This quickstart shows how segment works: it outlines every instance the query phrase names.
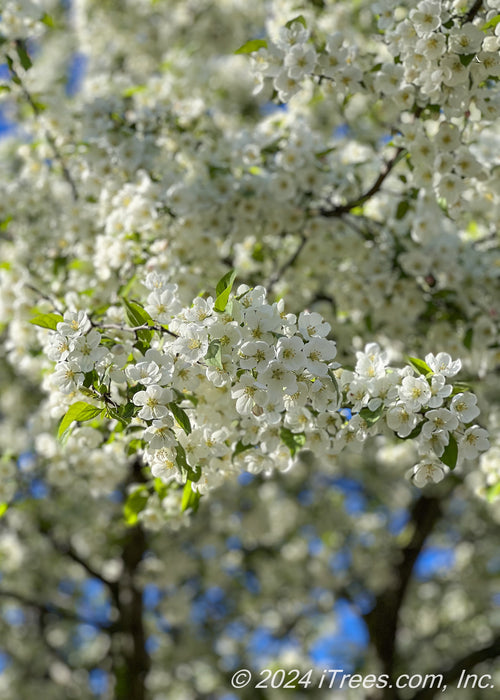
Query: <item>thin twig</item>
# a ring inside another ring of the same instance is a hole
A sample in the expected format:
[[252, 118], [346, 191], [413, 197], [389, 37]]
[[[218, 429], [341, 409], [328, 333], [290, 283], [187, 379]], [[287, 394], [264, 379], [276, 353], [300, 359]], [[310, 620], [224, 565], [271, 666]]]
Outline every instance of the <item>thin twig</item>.
[[[79, 196], [76, 185], [66, 164], [65, 160], [58, 147], [54, 135], [44, 126], [45, 137], [52, 149], [56, 160], [59, 162], [64, 178], [70, 187], [74, 201], [78, 200]], [[35, 116], [39, 117], [41, 113], [40, 108], [24, 84], [15, 68], [14, 68], [12, 58], [8, 62], [8, 69], [14, 81], [20, 88], [26, 100], [30, 106]]]
[[270, 279], [266, 287], [268, 293], [272, 291], [273, 288], [276, 284], [282, 277], [286, 270], [293, 266], [298, 258], [304, 247], [307, 241], [306, 235], [301, 235], [301, 239], [299, 244], [297, 248], [291, 256], [277, 271]]
[[319, 215], [327, 218], [340, 217], [355, 208], [361, 206], [378, 192], [385, 180], [391, 172], [398, 161], [401, 155], [406, 150], [402, 147], [398, 147], [395, 154], [390, 160], [386, 161], [385, 166], [379, 174], [377, 178], [370, 188], [361, 196], [342, 205], [335, 206], [331, 209], [320, 209]]

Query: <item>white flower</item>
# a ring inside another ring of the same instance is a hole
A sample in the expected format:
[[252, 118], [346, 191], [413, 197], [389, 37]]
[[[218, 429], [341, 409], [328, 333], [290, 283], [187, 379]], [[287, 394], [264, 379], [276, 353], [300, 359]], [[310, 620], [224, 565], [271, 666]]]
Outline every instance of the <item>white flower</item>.
[[201, 359], [206, 355], [208, 347], [208, 332], [205, 328], [193, 324], [191, 325], [183, 324], [179, 330], [181, 336], [173, 342], [171, 347], [173, 351], [178, 353], [185, 359], [193, 363]]
[[428, 383], [426, 379], [420, 376], [418, 377], [407, 376], [403, 378], [401, 386], [399, 388], [399, 397], [404, 403], [406, 407], [410, 412], [419, 410], [422, 406], [427, 404], [431, 396], [431, 391]]
[[299, 91], [300, 87], [300, 83], [289, 76], [287, 70], [282, 70], [274, 80], [273, 83], [276, 90], [277, 90], [280, 101], [285, 103], [289, 101], [291, 97]]
[[265, 386], [272, 396], [276, 395], [280, 396], [284, 393], [292, 395], [297, 391], [297, 380], [294, 373], [287, 369], [285, 365], [277, 360], [270, 363], [266, 370], [258, 374], [258, 381]]
[[457, 416], [447, 409], [441, 408], [425, 412], [425, 417], [427, 420], [422, 429], [422, 433], [427, 437], [433, 432], [443, 430], [451, 432], [457, 428], [459, 423]]
[[167, 325], [173, 317], [181, 310], [181, 304], [176, 295], [177, 289], [177, 285], [166, 285], [152, 292], [148, 297], [145, 307], [146, 312], [155, 320]]
[[173, 447], [176, 443], [175, 435], [171, 429], [173, 425], [173, 420], [171, 416], [167, 415], [160, 420], [154, 420], [152, 424], [144, 431], [144, 438], [149, 444], [149, 449], [156, 450], [165, 447]]
[[371, 343], [366, 345], [363, 352], [356, 352], [356, 356], [357, 360], [355, 368], [356, 373], [366, 378], [383, 378], [385, 375], [385, 367], [387, 364], [387, 354], [381, 351], [377, 343]]
[[467, 429], [464, 434], [459, 443], [459, 447], [461, 456], [466, 459], [472, 459], [476, 457], [478, 453], [489, 449], [490, 445], [488, 438], [488, 432], [475, 425]]
[[322, 377], [328, 375], [328, 367], [326, 363], [334, 359], [337, 353], [336, 344], [334, 341], [330, 341], [324, 338], [314, 338], [304, 345], [305, 368], [315, 376]]
[[56, 365], [55, 371], [53, 377], [54, 383], [59, 390], [63, 393], [68, 394], [72, 393], [78, 389], [83, 383], [84, 379], [84, 375], [81, 371], [80, 365], [73, 361], [65, 361]]
[[295, 80], [300, 80], [308, 74], [312, 73], [316, 64], [317, 56], [316, 52], [311, 45], [301, 44], [296, 44], [287, 51], [285, 57], [284, 64], [288, 71], [288, 75]]
[[414, 484], [419, 487], [423, 487], [430, 483], [439, 483], [444, 477], [445, 472], [442, 464], [437, 461], [435, 461], [431, 458], [423, 460], [413, 468], [413, 472], [411, 478]]
[[444, 399], [448, 397], [452, 393], [453, 389], [452, 385], [446, 383], [446, 378], [441, 374], [437, 374], [431, 377], [431, 397], [426, 404], [431, 408], [439, 408], [443, 403]]
[[168, 415], [168, 409], [166, 404], [172, 401], [174, 397], [172, 390], [161, 387], [158, 385], [149, 385], [144, 392], [142, 390], [133, 395], [133, 403], [137, 406], [143, 406], [137, 417], [147, 420], [163, 418]]
[[449, 442], [449, 433], [445, 430], [437, 430], [427, 435], [423, 435], [419, 442], [418, 449], [421, 454], [426, 454], [432, 451], [440, 458], [443, 453], [445, 448]]
[[315, 338], [322, 338], [327, 336], [331, 329], [330, 324], [326, 322], [320, 314], [315, 312], [304, 311], [300, 313], [298, 321], [298, 327], [300, 332], [306, 341]]
[[276, 351], [277, 357], [286, 369], [294, 371], [299, 371], [303, 369], [305, 364], [304, 360], [303, 349], [304, 343], [299, 337], [295, 336], [290, 338], [280, 338], [278, 341]]
[[247, 341], [239, 348], [238, 353], [240, 360], [239, 364], [244, 369], [257, 369], [258, 371], [262, 371], [268, 366], [270, 361], [274, 358], [274, 350], [269, 344], [263, 341]]
[[67, 335], [60, 334], [60, 333], [55, 332], [50, 334], [45, 351], [48, 358], [52, 361], [57, 362], [66, 360], [72, 347], [71, 342]]
[[440, 10], [440, 2], [434, 1], [424, 1], [418, 4], [416, 9], [412, 9], [409, 14], [409, 18], [413, 25], [419, 36], [427, 36], [436, 30], [441, 25]]
[[181, 483], [182, 479], [177, 467], [176, 458], [176, 450], [170, 447], [163, 447], [160, 449], [155, 451], [152, 458], [151, 467], [151, 471], [154, 477], [158, 478], [167, 483], [174, 479]]
[[94, 364], [102, 359], [107, 353], [106, 347], [100, 346], [101, 336], [97, 329], [92, 329], [87, 335], [78, 337], [73, 342], [73, 348], [68, 357], [72, 361], [77, 362], [82, 372], [89, 372], [94, 368]]
[[162, 374], [160, 369], [155, 362], [140, 362], [136, 364], [127, 366], [125, 372], [128, 379], [133, 382], [138, 382], [145, 385], [155, 384], [159, 384]]
[[408, 411], [406, 406], [402, 404], [398, 404], [387, 411], [386, 420], [388, 427], [392, 430], [397, 433], [398, 436], [403, 438], [408, 436], [410, 434], [417, 424], [418, 419], [416, 414]]
[[258, 382], [249, 374], [243, 374], [240, 378], [237, 384], [234, 385], [231, 390], [231, 397], [236, 400], [236, 409], [239, 414], [246, 415], [250, 415], [255, 404], [262, 406], [266, 404], [267, 398], [265, 390], [265, 386]]
[[477, 27], [471, 23], [466, 23], [460, 27], [456, 27], [451, 30], [449, 37], [449, 50], [459, 54], [469, 55], [476, 53], [480, 50], [483, 41], [485, 37], [484, 33]]
[[466, 423], [470, 422], [479, 415], [480, 411], [476, 404], [477, 404], [477, 397], [473, 394], [469, 392], [460, 393], [453, 397], [451, 404], [450, 409], [458, 418], [461, 422]]
[[91, 323], [86, 313], [83, 311], [73, 312], [69, 311], [64, 314], [64, 321], [57, 323], [57, 330], [60, 334], [72, 338], [85, 333], [91, 328]]

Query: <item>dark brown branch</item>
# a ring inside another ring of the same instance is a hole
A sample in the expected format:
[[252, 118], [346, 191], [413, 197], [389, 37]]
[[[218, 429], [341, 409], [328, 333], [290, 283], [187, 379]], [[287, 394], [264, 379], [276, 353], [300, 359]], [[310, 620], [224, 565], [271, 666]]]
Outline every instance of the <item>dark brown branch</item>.
[[340, 217], [353, 209], [362, 205], [372, 197], [380, 190], [382, 185], [395, 166], [405, 149], [400, 146], [396, 151], [395, 155], [387, 162], [375, 181], [369, 189], [361, 196], [342, 205], [339, 205], [330, 209], [320, 209], [319, 215], [329, 218]]
[[[447, 671], [443, 672], [439, 670], [435, 671], [436, 675], [442, 673], [443, 677], [443, 683], [448, 685], [459, 679], [463, 671], [467, 671], [471, 670], [477, 665], [483, 662], [500, 657], [500, 634], [498, 634], [490, 644], [482, 648], [469, 653], [458, 659], [454, 663]], [[419, 690], [412, 696], [411, 700], [432, 700], [438, 692], [442, 693], [442, 685], [441, 688], [424, 688]]]
[[[413, 534], [409, 543], [400, 553], [400, 558], [393, 571], [392, 584], [378, 596], [374, 607], [365, 617], [372, 641], [375, 647], [385, 673], [392, 677], [394, 668], [397, 630], [399, 619], [399, 614], [407, 589], [411, 579], [416, 561], [432, 531], [442, 515], [442, 498], [422, 495], [414, 504], [411, 513], [410, 521], [413, 528]], [[397, 698], [397, 689], [387, 690], [384, 698]]]
[[472, 6], [465, 16], [464, 16], [462, 24], [468, 23], [472, 22], [478, 13], [482, 6], [482, 0], [476, 0]]
[[[116, 680], [115, 691], [115, 700], [146, 700], [147, 696], [145, 681], [151, 665], [151, 660], [146, 648], [146, 634], [144, 618], [143, 591], [136, 579], [137, 571], [148, 546], [147, 536], [140, 523], [126, 531], [121, 557], [123, 564], [123, 571], [118, 583], [118, 596], [117, 600], [118, 618], [116, 625], [119, 638], [124, 638], [120, 648], [115, 649], [113, 660], [113, 672]], [[142, 471], [143, 466], [140, 459], [136, 459], [131, 465], [128, 479], [124, 486], [134, 482], [146, 482]]]

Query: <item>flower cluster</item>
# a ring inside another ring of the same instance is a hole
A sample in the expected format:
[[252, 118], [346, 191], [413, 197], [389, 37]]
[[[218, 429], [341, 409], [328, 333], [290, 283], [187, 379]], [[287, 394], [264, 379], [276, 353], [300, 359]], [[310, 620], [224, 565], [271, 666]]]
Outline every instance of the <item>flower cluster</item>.
[[[358, 353], [353, 371], [342, 368], [336, 360], [337, 346], [329, 337], [332, 327], [316, 312], [302, 311], [298, 316], [286, 313], [283, 300], [269, 304], [265, 288], [242, 285], [230, 295], [234, 274], [221, 279], [218, 297], [196, 297], [190, 307], [182, 307], [176, 286], [158, 272], [150, 272], [144, 281], [149, 292], [144, 308], [136, 302], [125, 302], [128, 320], [144, 322], [131, 331], [104, 322], [92, 324], [84, 312], [69, 312], [46, 337], [46, 355], [56, 362], [51, 387], [75, 399], [79, 392], [95, 400], [74, 414], [72, 403], [61, 423], [68, 428], [72, 420], [100, 419], [99, 401], [108, 418], [116, 420], [134, 454], [141, 453], [153, 476], [168, 486], [173, 480], [203, 494], [242, 469], [254, 473], [290, 469], [303, 448], [331, 461], [349, 444], [361, 448], [368, 437], [389, 431], [399, 438], [416, 438], [422, 459], [413, 472], [413, 480], [419, 486], [442, 479], [446, 469], [489, 448], [486, 431], [471, 422], [479, 415], [475, 395], [447, 383], [462, 367], [446, 353], [428, 354], [424, 361], [413, 359], [402, 370], [389, 366], [386, 353], [374, 342]], [[108, 441], [108, 428], [100, 427], [103, 441]]]

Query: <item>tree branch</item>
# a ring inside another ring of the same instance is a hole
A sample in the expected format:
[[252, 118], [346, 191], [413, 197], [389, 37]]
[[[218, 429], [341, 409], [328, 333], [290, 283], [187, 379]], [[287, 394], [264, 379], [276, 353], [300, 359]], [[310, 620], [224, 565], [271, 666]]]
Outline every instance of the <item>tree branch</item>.
[[[500, 634], [498, 634], [489, 645], [469, 653], [456, 660], [448, 670], [442, 673], [444, 684], [448, 685], [460, 678], [462, 671], [469, 671], [477, 665], [485, 661], [500, 657]], [[442, 685], [441, 688], [424, 688], [419, 690], [412, 696], [410, 700], [432, 700], [438, 692], [442, 693]], [[435, 670], [434, 674], [440, 674], [441, 670]]]
[[301, 253], [306, 244], [307, 240], [306, 236], [302, 233], [300, 242], [297, 248], [287, 261], [272, 275], [266, 287], [268, 293], [272, 291], [277, 282], [281, 279], [286, 270], [293, 266]]
[[[394, 668], [397, 630], [399, 619], [399, 613], [409, 584], [411, 580], [416, 561], [433, 529], [441, 517], [443, 497], [422, 495], [414, 503], [411, 512], [410, 521], [413, 528], [413, 532], [410, 542], [401, 550], [399, 562], [395, 565], [393, 573], [392, 584], [378, 596], [374, 608], [365, 617], [372, 641], [375, 647], [385, 673], [392, 677]], [[397, 690], [388, 688], [383, 698], [397, 698]], [[448, 490], [446, 497], [452, 492]]]
[[472, 22], [478, 13], [482, 6], [482, 0], [475, 0], [474, 4], [466, 14], [463, 19], [462, 24], [468, 23]]
[[[78, 200], [79, 196], [76, 185], [67, 166], [64, 158], [57, 145], [55, 138], [47, 128], [44, 129], [45, 136], [54, 154], [55, 158], [59, 163], [64, 178], [70, 187], [74, 201]], [[30, 106], [35, 116], [39, 117], [41, 113], [41, 109], [32, 96], [24, 84], [14, 66], [12, 60], [9, 56], [7, 60], [8, 69], [14, 82], [19, 86], [27, 102]]]
[[369, 189], [361, 196], [345, 204], [336, 206], [332, 209], [320, 209], [319, 215], [328, 218], [340, 217], [353, 209], [362, 205], [377, 193], [381, 189], [382, 185], [399, 160], [401, 155], [406, 150], [400, 146], [396, 151], [395, 155], [387, 162], [375, 181]]
[[72, 611], [52, 603], [49, 604], [34, 600], [18, 592], [7, 589], [0, 589], [0, 598], [10, 598], [16, 601], [25, 607], [29, 607], [41, 614], [47, 615], [51, 614], [56, 615], [79, 624], [87, 624], [95, 627], [99, 627], [96, 622], [79, 615]]

